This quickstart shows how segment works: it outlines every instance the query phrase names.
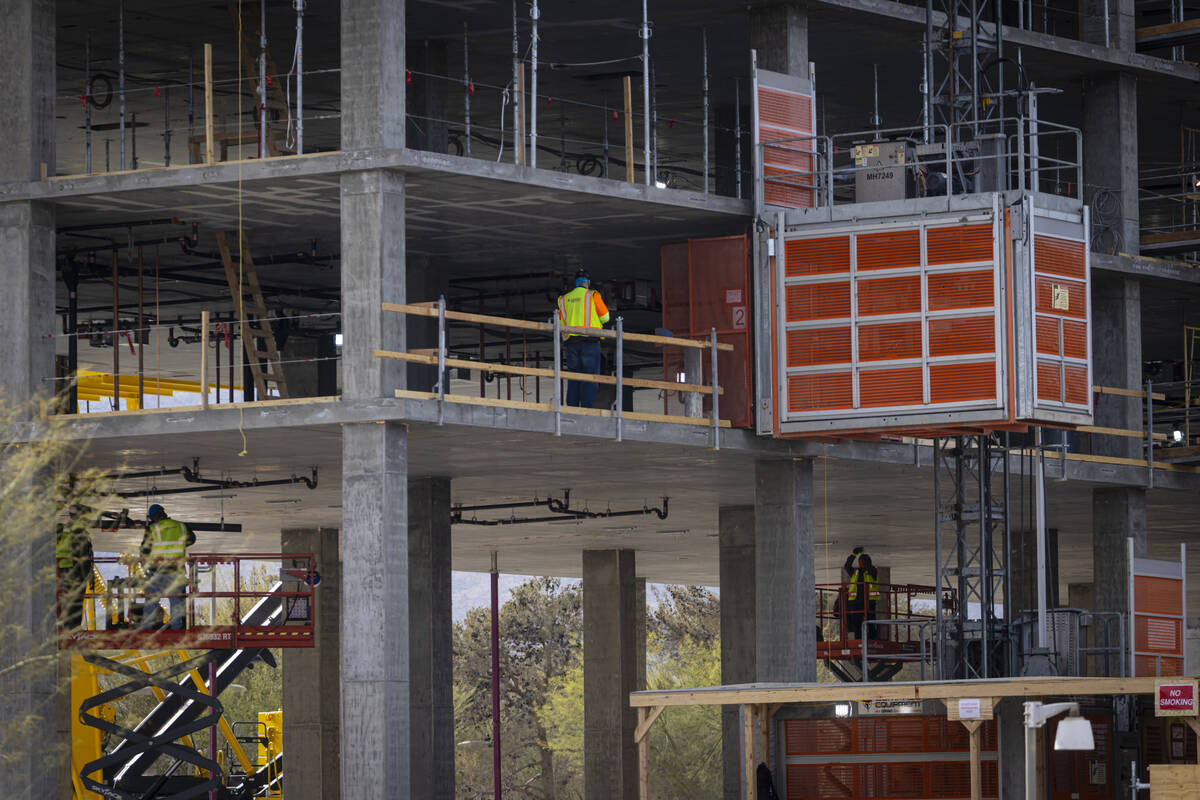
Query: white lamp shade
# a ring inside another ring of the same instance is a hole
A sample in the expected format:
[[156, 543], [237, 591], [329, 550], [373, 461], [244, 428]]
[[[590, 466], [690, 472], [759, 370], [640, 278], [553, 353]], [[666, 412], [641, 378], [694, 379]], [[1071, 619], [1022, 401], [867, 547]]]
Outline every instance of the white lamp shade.
[[1095, 749], [1092, 727], [1090, 721], [1083, 717], [1075, 716], [1069, 716], [1062, 719], [1057, 726], [1054, 746], [1054, 750], [1066, 750], [1089, 751]]

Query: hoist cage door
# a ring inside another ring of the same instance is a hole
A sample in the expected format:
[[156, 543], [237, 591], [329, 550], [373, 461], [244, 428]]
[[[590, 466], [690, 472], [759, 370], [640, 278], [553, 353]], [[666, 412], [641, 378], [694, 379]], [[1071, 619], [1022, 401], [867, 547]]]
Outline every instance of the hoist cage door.
[[1080, 205], [1037, 207], [1038, 196], [979, 195], [953, 209], [923, 210], [904, 204], [874, 218], [860, 216], [786, 226], [775, 234], [774, 260], [769, 262], [773, 396], [759, 407], [774, 410], [774, 433], [784, 436], [877, 433], [937, 435], [942, 431], [1021, 429], [1032, 423], [1069, 427], [1092, 422], [1087, 213]]

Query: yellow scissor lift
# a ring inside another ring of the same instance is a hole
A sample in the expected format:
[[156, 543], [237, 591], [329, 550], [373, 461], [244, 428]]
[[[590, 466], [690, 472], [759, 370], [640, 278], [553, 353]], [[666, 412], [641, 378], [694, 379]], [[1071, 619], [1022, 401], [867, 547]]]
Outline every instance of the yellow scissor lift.
[[[86, 596], [82, 630], [61, 638], [63, 648], [70, 649], [70, 703], [75, 712], [71, 722], [73, 796], [79, 800], [105, 796], [89, 787], [104, 788], [103, 766], [113, 758], [104, 752], [104, 731], [138, 735], [117, 725], [116, 698], [105, 698], [121, 691], [101, 688], [101, 676], [116, 673], [131, 679], [123, 688], [148, 687], [157, 701], [156, 711], [163, 709], [169, 694], [186, 695], [213, 710], [210, 716], [191, 723], [192, 730], [166, 746], [167, 754], [191, 763], [175, 775], [187, 776], [190, 768], [198, 778], [221, 781], [242, 775], [245, 787], [254, 784], [253, 797], [282, 798], [282, 711], [259, 712], [254, 735], [238, 735], [225, 717], [200, 668], [209, 663], [268, 646], [312, 647], [313, 615], [313, 588], [319, 580], [311, 554], [255, 554], [253, 560], [274, 559], [284, 564], [279, 580], [267, 592], [209, 591], [212, 600], [251, 594], [259, 600], [243, 617], [236, 600], [233, 626], [191, 626], [185, 631], [143, 631], [126, 629], [129, 597], [125, 588], [136, 582], [139, 567], [130, 563], [130, 579], [112, 587], [95, 564]], [[207, 743], [194, 741], [201, 729], [215, 727], [222, 741], [215, 760], [180, 758], [181, 752], [207, 750]], [[193, 577], [192, 605], [206, 599], [206, 593], [195, 591], [195, 568], [198, 564], [236, 563], [246, 558], [206, 554], [189, 558], [189, 570]], [[187, 651], [216, 646], [198, 657]], [[99, 647], [109, 651], [102, 657], [91, 651]], [[97, 619], [98, 604], [104, 611], [104, 621]], [[203, 769], [197, 762], [204, 762], [217, 769]], [[295, 584], [290, 591], [284, 586], [289, 580]], [[110, 650], [112, 644], [130, 645]]]

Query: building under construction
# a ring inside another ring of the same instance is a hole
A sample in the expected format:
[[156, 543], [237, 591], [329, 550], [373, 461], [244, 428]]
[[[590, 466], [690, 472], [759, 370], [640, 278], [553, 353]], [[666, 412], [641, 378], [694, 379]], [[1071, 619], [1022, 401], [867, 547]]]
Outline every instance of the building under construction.
[[[664, 708], [687, 701], [724, 704], [724, 797], [756, 797], [755, 765], [769, 764], [781, 798], [1120, 798], [1154, 782], [1162, 797], [1195, 797], [1195, 690], [1187, 552], [1200, 512], [1200, 250], [1200, 23], [1181, 2], [807, 0], [803, 2], [380, 0], [203, 3], [126, 0], [0, 0], [0, 254], [5, 272], [3, 386], [12, 405], [49, 395], [112, 498], [88, 524], [96, 556], [81, 628], [61, 636], [57, 671], [3, 673], [5, 720], [39, 716], [72, 760], [0, 759], [0, 792], [7, 797], [263, 796], [368, 798], [455, 797], [450, 570], [579, 577], [584, 588], [586, 798], [668, 797], [645, 767], [645, 733]], [[723, 690], [679, 698], [645, 690], [645, 582], [720, 586]], [[134, 632], [144, 589], [116, 554], [136, 552], [148, 503], [161, 503], [193, 529], [185, 631]], [[201, 740], [217, 728], [212, 697], [268, 647], [283, 647], [283, 711], [257, 760], [217, 764]], [[96, 675], [108, 669], [158, 693], [160, 706], [135, 729], [113, 730]], [[612, 313], [605, 327], [572, 327], [555, 308], [582, 268]], [[8, 555], [31, 588], [55, 568], [53, 519]], [[154, 676], [113, 651], [205, 651]], [[34, 601], [11, 623], [33, 642], [54, 638], [56, 622]], [[572, 336], [600, 341], [599, 373], [563, 362]], [[856, 545], [875, 559], [875, 582], [855, 583], [840, 567]], [[1080, 716], [1090, 721], [1089, 748], [1056, 751], [1050, 743]], [[269, 591], [242, 590], [252, 561], [280, 571]], [[567, 383], [599, 384], [593, 407], [569, 405]], [[1045, 698], [1074, 704], [1042, 726]], [[841, 682], [816, 685], [819, 663]], [[26, 655], [8, 646], [0, 669]]]

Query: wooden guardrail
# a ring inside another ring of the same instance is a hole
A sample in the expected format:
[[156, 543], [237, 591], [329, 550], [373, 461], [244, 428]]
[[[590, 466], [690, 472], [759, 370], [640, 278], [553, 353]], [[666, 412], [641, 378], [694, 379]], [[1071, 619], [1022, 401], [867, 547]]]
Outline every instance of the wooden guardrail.
[[[406, 304], [382, 303], [381, 310], [439, 319], [438, 347], [403, 352], [379, 349], [373, 351], [374, 357], [437, 367], [439, 376], [437, 391], [395, 390], [395, 397], [409, 399], [436, 399], [439, 403], [439, 425], [443, 420], [443, 404], [448, 403], [555, 413], [555, 434], [561, 434], [561, 414], [610, 418], [614, 420], [617, 440], [622, 438], [622, 420], [654, 421], [678, 424], [710, 426], [713, 430], [714, 448], [719, 448], [718, 429], [730, 427], [730, 421], [719, 419], [719, 397], [724, 393], [718, 383], [717, 352], [734, 350], [733, 345], [717, 342], [715, 329], [707, 340], [624, 332], [622, 319], [618, 317], [613, 330], [562, 326], [556, 316], [549, 323], [450, 310], [440, 301]], [[554, 343], [553, 368], [522, 366], [454, 358], [449, 357], [446, 342], [446, 321], [454, 321], [550, 334]], [[712, 397], [711, 413], [706, 417], [626, 411], [618, 401], [612, 410], [564, 406], [562, 394], [562, 380], [586, 382], [615, 386], [619, 399], [625, 387], [657, 389]], [[623, 351], [626, 342], [709, 351], [711, 361], [711, 385], [629, 377], [623, 375]], [[534, 402], [451, 394], [445, 391], [445, 374], [449, 367], [528, 377], [553, 379], [554, 402]], [[604, 375], [566, 371], [561, 368], [561, 345], [569, 334], [615, 341], [615, 375]]]

